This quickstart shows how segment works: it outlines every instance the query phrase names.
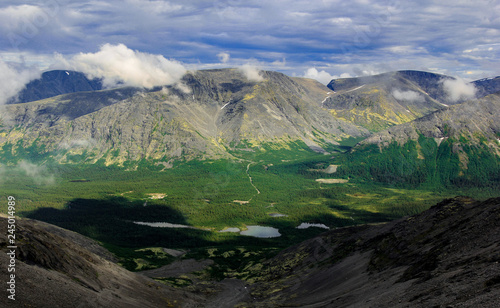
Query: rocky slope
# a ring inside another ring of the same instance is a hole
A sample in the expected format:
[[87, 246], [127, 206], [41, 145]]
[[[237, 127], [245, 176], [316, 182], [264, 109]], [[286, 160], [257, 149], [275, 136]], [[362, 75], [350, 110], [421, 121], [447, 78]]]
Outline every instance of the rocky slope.
[[[200, 290], [211, 289], [193, 293], [187, 289], [175, 289], [155, 282], [144, 276], [129, 272], [112, 262], [112, 256], [93, 241], [72, 232], [34, 220], [18, 219], [16, 225], [17, 258], [16, 263], [16, 301], [7, 303], [7, 296], [0, 298], [1, 306], [25, 307], [266, 307], [497, 307], [500, 292], [500, 198], [478, 201], [465, 197], [456, 197], [439, 203], [421, 214], [384, 224], [359, 226], [332, 230], [283, 251], [254, 269], [248, 285], [238, 280], [224, 280], [220, 282], [200, 282]], [[0, 266], [8, 268], [7, 242], [3, 237], [0, 241]], [[6, 230], [6, 216], [0, 218], [0, 225]]]
[[473, 83], [478, 90], [476, 94], [477, 94], [477, 98], [483, 97], [493, 93], [499, 92], [500, 90], [500, 75], [499, 77], [491, 78], [486, 78], [475, 81]]
[[93, 92], [82, 92], [62, 95], [35, 102], [3, 106], [0, 144], [3, 148], [4, 156], [14, 156], [20, 148], [29, 148], [39, 154], [47, 153], [60, 162], [94, 162], [101, 160], [108, 164], [120, 164], [146, 159], [167, 164], [172, 159], [215, 158], [230, 157], [229, 151], [240, 149], [256, 151], [270, 149], [289, 149], [290, 145], [313, 149], [319, 152], [345, 138], [367, 136], [369, 131], [334, 117], [320, 105], [329, 89], [312, 80], [293, 78], [274, 72], [261, 72], [262, 81], [249, 81], [241, 71], [234, 69], [189, 72], [178, 85], [147, 91], [127, 88]]
[[434, 138], [438, 145], [444, 140], [451, 139], [453, 142], [453, 147], [456, 152], [460, 152], [463, 145], [472, 146], [486, 146], [493, 153], [500, 156], [500, 92], [479, 99], [465, 102], [446, 109], [440, 110], [412, 122], [392, 127], [371, 136], [360, 143], [359, 147], [369, 144], [376, 144], [382, 148], [393, 142], [396, 142], [401, 145], [411, 140], [418, 140], [421, 135], [428, 138]]
[[[26, 219], [16, 219], [16, 241], [17, 249], [15, 269], [16, 291], [15, 301], [8, 299], [6, 291], [0, 299], [1, 307], [137, 307], [192, 307], [202, 305], [205, 300], [201, 297], [171, 288], [138, 274], [127, 271], [113, 262], [113, 256], [95, 242], [78, 234], [38, 221]], [[5, 237], [0, 237], [0, 266], [6, 270], [10, 260]], [[3, 215], [0, 219], [0, 225], [3, 230], [7, 230], [7, 218]], [[3, 271], [3, 281], [8, 281], [6, 277], [7, 272]]]
[[369, 225], [333, 230], [282, 252], [263, 266], [259, 280], [252, 290], [252, 295], [256, 298], [255, 302], [245, 304], [251, 307], [283, 306], [288, 307], [497, 307], [500, 294], [500, 198], [479, 202], [463, 196], [441, 202], [419, 215], [380, 225]]
[[[325, 107], [330, 109], [331, 113], [336, 116], [374, 131], [379, 131], [391, 126], [408, 122], [429, 114], [435, 111], [447, 108], [449, 106], [464, 102], [466, 97], [453, 97], [444, 86], [442, 82], [454, 80], [449, 76], [417, 71], [399, 71], [386, 73], [380, 75], [354, 78], [335, 79], [330, 82], [328, 87], [334, 91], [324, 103]], [[500, 78], [480, 80], [472, 83], [476, 90], [476, 97], [482, 97], [494, 93], [500, 89]]]
[[338, 170], [341, 176], [355, 176], [363, 180], [387, 183], [391, 185], [417, 187], [423, 185], [434, 187], [445, 187], [466, 188], [477, 187], [497, 189], [499, 184], [500, 162], [500, 93], [469, 101], [435, 112], [410, 122], [394, 126], [374, 134], [359, 143], [349, 151], [345, 160]]

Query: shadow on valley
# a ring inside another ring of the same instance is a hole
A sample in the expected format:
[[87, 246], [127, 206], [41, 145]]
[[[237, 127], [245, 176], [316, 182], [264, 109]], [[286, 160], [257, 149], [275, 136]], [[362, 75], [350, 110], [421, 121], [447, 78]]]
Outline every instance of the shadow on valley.
[[[364, 210], [345, 207], [349, 212], [341, 217], [330, 214], [322, 213], [324, 214], [304, 215], [301, 221], [308, 224], [325, 225], [332, 229], [348, 227], [365, 224], [390, 222], [389, 221], [396, 219], [393, 215], [384, 213], [375, 213]], [[282, 233], [278, 240], [283, 244], [283, 248], [299, 243], [307, 239], [312, 238], [328, 230], [324, 228], [312, 226], [308, 228], [299, 229], [296, 222], [288, 220], [281, 220], [278, 218], [269, 218], [260, 222], [261, 225], [276, 227]]]
[[104, 199], [75, 199], [67, 203], [65, 209], [41, 208], [26, 214], [26, 217], [43, 221], [77, 232], [102, 242], [125, 247], [135, 247], [156, 245], [177, 246], [181, 243], [185, 246], [196, 245], [204, 242], [197, 234], [204, 231], [188, 229], [180, 232], [176, 229], [156, 228], [135, 224], [134, 221], [143, 221], [147, 222], [164, 221], [179, 224], [187, 224], [181, 213], [167, 206], [151, 205], [144, 206], [143, 202], [131, 201], [123, 197], [111, 197]]
[[[365, 223], [389, 221], [395, 217], [389, 213], [377, 213], [342, 205], [332, 201], [328, 206], [336, 215], [327, 213], [311, 212], [299, 219], [267, 217], [262, 219], [256, 219], [252, 224], [276, 227], [282, 236], [274, 238], [259, 238], [228, 232], [221, 233], [214, 229], [209, 230], [192, 228], [161, 228], [137, 224], [133, 222], [165, 222], [190, 226], [189, 222], [183, 214], [173, 207], [154, 200], [148, 200], [147, 204], [142, 200], [134, 200], [124, 197], [111, 196], [103, 199], [94, 199], [76, 198], [68, 202], [63, 209], [47, 208], [39, 208], [30, 212], [22, 213], [25, 217], [43, 221], [81, 234], [98, 241], [106, 248], [118, 257], [120, 264], [133, 271], [155, 268], [174, 262], [176, 258], [168, 254], [163, 248], [187, 250], [186, 258], [211, 259], [216, 263], [211, 267], [210, 275], [221, 280], [226, 273], [235, 273], [244, 272], [245, 266], [251, 262], [260, 262], [273, 256], [280, 250], [299, 243], [328, 230], [316, 227], [304, 229], [296, 228], [302, 222], [324, 224], [331, 228], [348, 226]], [[327, 194], [328, 190], [317, 190], [323, 194]]]
[[[258, 247], [275, 247], [278, 242], [272, 239], [263, 239], [241, 236], [231, 233], [223, 233], [191, 228], [157, 228], [134, 223], [134, 221], [149, 222], [167, 222], [175, 224], [189, 225], [180, 212], [166, 205], [150, 205], [144, 206], [144, 201], [132, 201], [123, 197], [110, 197], [105, 199], [86, 199], [78, 198], [68, 202], [65, 209], [41, 208], [23, 214], [25, 217], [42, 221], [79, 233], [98, 241], [120, 259], [120, 263], [129, 270], [138, 270], [153, 268], [171, 263], [175, 258], [155, 248], [159, 247], [188, 250], [201, 257], [204, 255], [203, 251], [210, 247], [233, 248], [237, 246]], [[138, 263], [146, 263], [145, 267]]]

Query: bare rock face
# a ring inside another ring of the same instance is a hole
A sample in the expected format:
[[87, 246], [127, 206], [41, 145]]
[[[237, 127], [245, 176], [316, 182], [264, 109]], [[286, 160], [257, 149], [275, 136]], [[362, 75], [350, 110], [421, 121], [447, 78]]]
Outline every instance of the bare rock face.
[[463, 196], [441, 202], [421, 214], [382, 225], [370, 225], [334, 230], [284, 251], [267, 263], [260, 279], [254, 288], [252, 295], [261, 300], [254, 307], [284, 306], [337, 307], [497, 307], [500, 294], [500, 219], [500, 198], [479, 202]]
[[34, 102], [4, 106], [0, 130], [0, 146], [14, 156], [18, 148], [28, 148], [41, 154], [46, 153], [62, 163], [81, 162], [94, 163], [100, 159], [106, 164], [122, 164], [143, 159], [167, 162], [172, 159], [217, 158], [230, 157], [229, 150], [236, 148], [259, 148], [271, 143], [276, 147], [287, 148], [290, 143], [322, 151], [322, 147], [334, 145], [343, 138], [366, 136], [370, 135], [367, 130], [333, 117], [321, 104], [329, 90], [317, 82], [305, 79], [291, 78], [277, 72], [261, 72], [261, 81], [248, 80], [239, 69], [201, 71], [188, 73], [179, 84], [147, 91], [134, 88], [125, 88], [102, 91], [71, 93]]
[[[72, 232], [38, 221], [27, 219], [16, 219], [16, 257], [15, 272], [16, 288], [15, 301], [8, 299], [5, 291], [0, 300], [0, 306], [5, 307], [185, 307], [193, 306], [204, 300], [168, 287], [145, 277], [128, 271], [112, 262], [114, 257], [92, 240]], [[0, 243], [0, 266], [6, 270], [10, 260], [6, 241], [3, 236]], [[7, 221], [6, 217], [0, 217], [0, 225], [3, 230], [7, 230]], [[7, 275], [2, 275], [3, 280], [7, 281]]]

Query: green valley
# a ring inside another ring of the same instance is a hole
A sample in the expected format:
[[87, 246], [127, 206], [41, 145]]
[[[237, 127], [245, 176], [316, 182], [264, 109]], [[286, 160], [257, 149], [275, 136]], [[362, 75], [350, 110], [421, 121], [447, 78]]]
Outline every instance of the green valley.
[[[360, 224], [384, 222], [421, 212], [442, 199], [462, 194], [485, 198], [496, 193], [495, 189], [477, 190], [465, 188], [459, 191], [456, 187], [427, 186], [417, 187], [400, 182], [368, 181], [364, 173], [355, 168], [349, 173], [343, 164], [350, 155], [339, 151], [329, 155], [319, 154], [309, 151], [270, 151], [254, 156], [260, 160], [251, 161], [249, 152], [242, 160], [213, 160], [184, 162], [165, 170], [145, 162], [132, 172], [121, 167], [100, 165], [70, 165], [48, 164], [35, 177], [26, 173], [18, 165], [2, 167], [3, 183], [0, 193], [16, 196], [22, 216], [38, 219], [72, 230], [95, 239], [116, 254], [122, 264], [132, 270], [152, 268], [172, 262], [175, 258], [164, 253], [151, 253], [154, 247], [188, 250], [188, 257], [209, 258], [207, 249], [216, 248], [220, 251], [233, 251], [236, 246], [252, 251], [258, 256], [270, 254], [323, 232], [323, 228], [296, 229], [303, 222], [321, 224], [334, 228]], [[244, 229], [252, 224], [278, 228], [282, 236], [275, 238], [256, 238], [228, 232], [217, 232], [226, 228]], [[165, 222], [190, 226], [194, 228], [158, 228], [135, 224], [134, 221], [147, 222]], [[229, 273], [227, 258], [217, 259], [224, 273]], [[318, 179], [340, 179], [348, 180], [342, 183], [317, 182]], [[329, 165], [340, 165], [335, 174], [325, 172]], [[242, 262], [255, 262], [254, 257]], [[273, 213], [287, 216], [273, 217]]]

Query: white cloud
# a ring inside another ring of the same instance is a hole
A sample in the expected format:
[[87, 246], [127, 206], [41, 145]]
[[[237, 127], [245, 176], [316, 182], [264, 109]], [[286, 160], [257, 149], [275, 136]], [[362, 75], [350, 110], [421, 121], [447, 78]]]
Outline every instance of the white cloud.
[[424, 48], [426, 47], [417, 47], [409, 45], [401, 45], [397, 46], [391, 46], [384, 49], [392, 53], [402, 55], [422, 54], [426, 54], [429, 52]]
[[392, 91], [392, 93], [393, 97], [397, 100], [401, 100], [411, 102], [422, 102], [426, 99], [419, 93], [414, 91], [408, 90], [409, 91], [404, 91], [397, 89], [396, 89]]
[[44, 71], [50, 68], [50, 66], [54, 64], [55, 59], [53, 54], [36, 54], [32, 52], [15, 51], [10, 51], [4, 52], [0, 51], [0, 59], [12, 66], [12, 67], [23, 68], [26, 70], [33, 71], [33, 72]]
[[157, 86], [169, 85], [174, 84], [179, 81], [186, 72], [185, 67], [179, 62], [172, 60], [168, 60], [160, 55], [155, 55], [132, 50], [122, 44], [114, 45], [106, 44], [101, 47], [100, 51], [93, 53], [80, 53], [68, 61], [72, 68], [76, 70], [84, 73], [90, 78], [102, 78], [105, 87], [115, 87], [118, 85], [123, 85], [150, 88]]
[[11, 64], [10, 65], [0, 59], [0, 105], [5, 103], [18, 94], [18, 92], [22, 90], [28, 82], [39, 77], [41, 72], [37, 70], [23, 67], [17, 68]]
[[51, 185], [55, 183], [55, 178], [53, 174], [51, 174], [45, 166], [39, 166], [24, 160], [23, 160], [18, 163], [17, 167], [20, 171], [25, 173], [29, 177], [30, 177], [34, 180], [36, 184]]
[[226, 63], [228, 62], [230, 58], [230, 54], [225, 52], [221, 52], [217, 54], [217, 56], [219, 59], [221, 63]]
[[36, 6], [24, 4], [25, 5], [18, 5], [16, 6], [12, 5], [4, 8], [0, 8], [0, 17], [2, 17], [1, 22], [2, 24], [6, 24], [9, 22], [17, 21], [24, 18], [29, 17], [39, 12], [40, 8]]
[[335, 75], [332, 75], [327, 72], [323, 70], [319, 71], [315, 68], [313, 67], [306, 70], [303, 76], [303, 77], [308, 78], [315, 79], [324, 84], [328, 84], [331, 80], [341, 78], [348, 78], [352, 76], [348, 73], [344, 73], [339, 76]]
[[188, 85], [185, 84], [181, 82], [178, 82], [173, 86], [185, 94], [190, 94], [191, 92], [191, 90]]
[[310, 17], [311, 15], [310, 13], [302, 12], [288, 12], [289, 16], [293, 18], [297, 18]]
[[63, 142], [60, 144], [60, 148], [66, 149], [75, 148], [87, 148], [95, 145], [96, 143], [95, 139], [91, 138], [87, 138], [83, 139], [75, 139], [71, 140], [68, 142]]
[[271, 63], [270, 66], [274, 68], [281, 68], [286, 67], [286, 58], [282, 58], [281, 60], [276, 60]]
[[151, 13], [156, 14], [172, 13], [173, 12], [180, 11], [184, 6], [177, 4], [172, 4], [168, 1], [152, 0], [128, 0], [127, 2], [135, 8], [144, 10]]
[[315, 79], [324, 84], [328, 84], [333, 78], [334, 80], [334, 76], [323, 70], [321, 71], [319, 71], [315, 68], [309, 68], [305, 73], [303, 77]]
[[334, 25], [342, 27], [347, 27], [352, 25], [353, 24], [353, 20], [351, 18], [347, 17], [340, 17], [336, 18], [333, 18], [329, 19], [329, 22]]
[[441, 80], [442, 85], [444, 90], [447, 94], [447, 99], [452, 102], [456, 102], [462, 100], [470, 99], [474, 98], [477, 91], [474, 84], [466, 82], [466, 81], [460, 78], [454, 79], [447, 79]]
[[241, 66], [240, 65], [239, 69], [245, 76], [249, 81], [259, 82], [264, 80], [260, 73], [260, 68], [259, 70], [256, 66], [249, 64], [245, 64]]

